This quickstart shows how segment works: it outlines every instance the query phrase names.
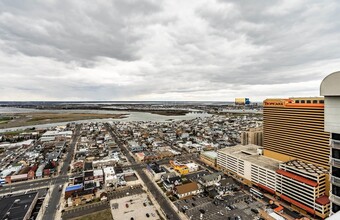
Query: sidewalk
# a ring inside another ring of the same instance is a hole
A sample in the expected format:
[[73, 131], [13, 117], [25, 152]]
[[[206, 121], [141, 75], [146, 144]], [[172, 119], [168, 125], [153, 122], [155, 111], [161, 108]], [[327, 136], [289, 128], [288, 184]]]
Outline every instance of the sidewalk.
[[68, 183], [67, 182], [63, 185], [63, 189], [60, 197], [59, 203], [59, 207], [56, 211], [55, 219], [59, 219], [57, 220], [61, 219], [62, 215], [62, 212], [60, 212], [64, 209], [66, 202], [64, 199], [65, 195], [64, 191], [65, 192], [64, 188], [65, 189], [67, 187]]
[[[300, 213], [298, 214], [302, 214], [301, 215], [310, 219], [316, 219], [311, 216], [307, 214], [302, 213], [297, 210], [295, 210], [288, 204], [283, 200], [279, 200], [275, 199], [272, 195], [265, 193], [264, 195], [274, 201], [274, 204], [278, 204], [291, 211], [296, 211]], [[294, 219], [294, 218], [286, 214], [284, 214], [290, 217], [290, 219]], [[286, 217], [285, 215], [284, 217]]]
[[40, 210], [39, 211], [38, 215], [36, 219], [37, 220], [42, 220], [43, 217], [46, 209], [46, 205], [48, 205], [50, 199], [50, 195], [52, 192], [54, 188], [54, 185], [52, 185], [49, 189], [46, 195]]
[[155, 207], [159, 212], [159, 214], [160, 214], [162, 218], [166, 219], [165, 215], [162, 209], [154, 197], [148, 190], [144, 182], [142, 180], [141, 182], [141, 177], [139, 176], [137, 172], [135, 172], [135, 173], [138, 178], [139, 183], [141, 184], [146, 192], [146, 193]]
[[[186, 219], [188, 220], [188, 217], [183, 213], [178, 210], [178, 206], [177, 208], [173, 203], [174, 202], [171, 202], [167, 195], [162, 191], [156, 183], [156, 182], [152, 180], [152, 177], [151, 177], [149, 172], [147, 171], [149, 170], [143, 169], [143, 172], [146, 173], [146, 174], [151, 181], [155, 186], [160, 193], [165, 196], [167, 202], [171, 205], [173, 209], [177, 211], [178, 215], [182, 218], [181, 219], [185, 220]], [[160, 208], [161, 208], [158, 203], [157, 203]]]
[[9, 186], [16, 187], [14, 186], [19, 185], [25, 183], [29, 184], [32, 183], [33, 183], [37, 181], [50, 180], [55, 178], [59, 176], [53, 176], [51, 177], [47, 177], [37, 178], [29, 180], [21, 181], [16, 182], [4, 185], [6, 187], [11, 187]]

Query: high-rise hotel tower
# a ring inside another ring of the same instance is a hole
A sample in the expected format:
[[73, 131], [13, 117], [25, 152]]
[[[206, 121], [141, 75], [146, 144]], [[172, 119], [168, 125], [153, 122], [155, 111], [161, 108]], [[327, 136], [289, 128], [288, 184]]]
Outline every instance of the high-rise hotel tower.
[[265, 99], [264, 103], [263, 117], [264, 115], [263, 136], [264, 155], [281, 161], [285, 161], [297, 159], [325, 167], [329, 168], [329, 133], [324, 131], [324, 98], [290, 98], [286, 99]]
[[[329, 140], [329, 133], [324, 130], [324, 98], [312, 98], [265, 99], [264, 103], [263, 117], [263, 138], [264, 156], [285, 162], [280, 164], [280, 168], [276, 172], [276, 194], [291, 204], [296, 209], [302, 212], [306, 211], [313, 215], [317, 215], [322, 218], [327, 217], [330, 211], [330, 202], [328, 197], [330, 192], [329, 173], [329, 157], [330, 153]], [[291, 165], [291, 169], [286, 169], [284, 164]]]
[[[330, 200], [331, 202], [331, 214], [340, 211], [340, 72], [335, 72], [326, 77], [321, 84], [320, 91], [321, 95], [324, 96], [325, 102], [325, 116], [324, 127], [325, 131], [330, 132], [330, 142], [329, 140], [330, 148], [330, 162], [331, 184]], [[340, 219], [335, 217], [334, 219]]]

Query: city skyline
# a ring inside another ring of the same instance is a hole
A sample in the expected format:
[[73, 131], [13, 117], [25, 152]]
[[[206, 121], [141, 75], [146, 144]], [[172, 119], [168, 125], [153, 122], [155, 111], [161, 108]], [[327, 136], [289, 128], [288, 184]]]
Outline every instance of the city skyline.
[[5, 1], [0, 2], [0, 101], [33, 101], [37, 100], [58, 101], [72, 100], [79, 101], [89, 100], [192, 101], [233, 101], [235, 97], [248, 97], [253, 101], [261, 101], [269, 97], [318, 96], [320, 82], [326, 75], [339, 69], [340, 64], [340, 22], [336, 20], [340, 5], [337, 1], [277, 1], [269, 3], [265, 1], [242, 1], [238, 2], [224, 1], [126, 1], [98, 1], [94, 4], [81, 1], [50, 1], [37, 2]]

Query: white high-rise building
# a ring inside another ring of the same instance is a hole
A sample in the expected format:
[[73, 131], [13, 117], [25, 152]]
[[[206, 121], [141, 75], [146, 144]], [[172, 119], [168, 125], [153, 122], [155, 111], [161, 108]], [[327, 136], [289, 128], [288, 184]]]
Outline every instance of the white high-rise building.
[[324, 125], [325, 131], [330, 132], [330, 175], [331, 181], [330, 192], [331, 210], [331, 214], [337, 213], [340, 209], [340, 72], [336, 72], [327, 76], [322, 82], [320, 88], [320, 95], [324, 96], [325, 104], [324, 112], [325, 118]]

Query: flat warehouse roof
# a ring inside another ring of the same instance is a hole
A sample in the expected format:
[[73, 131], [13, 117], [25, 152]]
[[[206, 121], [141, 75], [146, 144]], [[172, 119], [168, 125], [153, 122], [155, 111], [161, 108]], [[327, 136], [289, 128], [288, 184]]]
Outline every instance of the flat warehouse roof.
[[217, 157], [217, 152], [213, 151], [206, 151], [201, 154], [204, 155], [212, 159], [216, 159]]
[[261, 167], [275, 171], [280, 168], [279, 167], [280, 161], [267, 157], [258, 154], [258, 149], [262, 149], [263, 147], [255, 145], [238, 145], [231, 147], [227, 147], [220, 150], [218, 151], [220, 152], [228, 154], [233, 157], [238, 158], [242, 160], [250, 162]]
[[76, 184], [78, 185], [74, 185], [66, 187], [65, 192], [76, 190], [78, 190], [82, 189], [83, 185], [82, 187], [82, 184]]
[[7, 197], [0, 199], [0, 219], [23, 219], [27, 213], [30, 209], [30, 207], [35, 205], [38, 192], [33, 192], [29, 193], [20, 195], [14, 195], [10, 197]]
[[244, 157], [244, 160], [248, 161], [254, 164], [259, 166], [270, 170], [275, 171], [278, 169], [279, 169], [279, 164], [282, 162], [265, 156], [259, 155], [250, 155], [252, 156]]

